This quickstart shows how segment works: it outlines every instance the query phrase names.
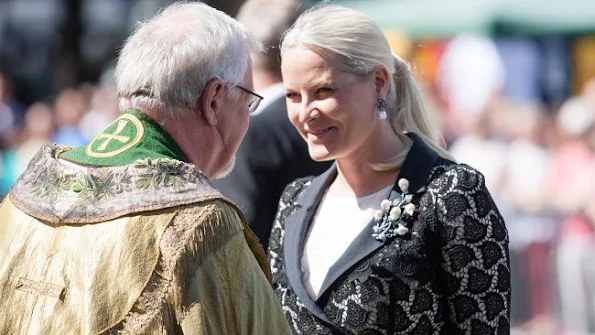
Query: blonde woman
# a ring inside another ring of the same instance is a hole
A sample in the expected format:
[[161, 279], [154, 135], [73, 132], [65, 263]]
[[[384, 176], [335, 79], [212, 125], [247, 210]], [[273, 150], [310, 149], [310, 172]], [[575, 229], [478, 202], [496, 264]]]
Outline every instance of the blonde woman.
[[440, 137], [432, 116], [424, 108], [420, 94], [407, 63], [392, 54], [388, 42], [377, 25], [361, 13], [336, 5], [327, 5], [305, 12], [285, 35], [282, 45], [282, 72], [285, 86], [289, 118], [307, 143], [311, 157], [319, 161], [335, 160], [335, 164], [319, 177], [298, 180], [288, 185], [282, 197], [269, 242], [269, 253], [274, 287], [294, 334], [509, 334], [510, 281], [507, 231], [503, 220], [484, 184], [484, 177], [471, 167], [454, 163], [440, 145]]

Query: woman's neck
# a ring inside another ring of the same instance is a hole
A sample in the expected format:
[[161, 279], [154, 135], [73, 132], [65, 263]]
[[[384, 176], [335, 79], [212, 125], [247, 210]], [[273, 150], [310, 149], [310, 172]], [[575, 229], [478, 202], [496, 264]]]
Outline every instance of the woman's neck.
[[337, 162], [337, 166], [338, 172], [337, 176], [329, 188], [328, 193], [332, 195], [348, 196], [353, 196], [357, 198], [373, 194], [393, 183], [397, 177], [399, 170], [385, 171], [382, 172], [373, 170], [370, 166], [345, 166], [349, 164]]
[[395, 136], [390, 136], [390, 138], [376, 139], [359, 154], [353, 154], [336, 160], [337, 164], [338, 174], [335, 180], [329, 189], [329, 194], [342, 195], [351, 194], [356, 197], [360, 197], [372, 194], [394, 183], [399, 173], [400, 169], [396, 169], [388, 171], [378, 171], [373, 169], [371, 165], [384, 162], [399, 155], [406, 147], [396, 134], [392, 133]]

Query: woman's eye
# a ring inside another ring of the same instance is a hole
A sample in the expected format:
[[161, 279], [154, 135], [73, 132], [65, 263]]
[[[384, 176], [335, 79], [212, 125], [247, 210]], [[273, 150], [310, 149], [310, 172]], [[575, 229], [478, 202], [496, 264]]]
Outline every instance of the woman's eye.
[[300, 95], [297, 93], [286, 93], [286, 97], [288, 100], [295, 101], [298, 99], [299, 99]]
[[326, 96], [334, 92], [334, 89], [333, 89], [329, 87], [321, 87], [316, 90], [317, 95], [320, 96]]

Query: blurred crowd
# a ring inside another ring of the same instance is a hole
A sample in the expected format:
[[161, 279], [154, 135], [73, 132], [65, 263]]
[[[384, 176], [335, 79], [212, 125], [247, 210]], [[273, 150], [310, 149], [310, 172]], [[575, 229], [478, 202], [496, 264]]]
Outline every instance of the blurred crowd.
[[503, 215], [509, 230], [512, 285], [512, 323], [517, 334], [595, 334], [595, 188], [595, 53], [593, 37], [528, 39], [518, 38], [490, 39], [476, 36], [462, 35], [446, 42], [431, 42], [412, 51], [414, 64], [430, 105], [442, 118], [446, 145], [457, 160], [475, 167], [485, 175], [487, 186]]
[[595, 334], [595, 269], [591, 260], [595, 260], [595, 115], [595, 80], [591, 80], [579, 95], [570, 98], [552, 112], [538, 104], [516, 104], [502, 96], [494, 96], [482, 111], [468, 115], [457, 130], [462, 132], [450, 137], [449, 150], [455, 158], [476, 168], [485, 175], [486, 183], [506, 221], [510, 237], [511, 268], [513, 292], [512, 311], [513, 320], [531, 329], [536, 326], [531, 323], [539, 322], [539, 327], [547, 326], [550, 330], [531, 331], [535, 334], [563, 334], [562, 329], [571, 334]]
[[[592, 78], [583, 78], [571, 85], [567, 68], [555, 72], [557, 64], [547, 57], [536, 63], [535, 51], [515, 40], [496, 43], [490, 39], [470, 36], [460, 36], [447, 41], [430, 42], [404, 48], [401, 40], [396, 41], [395, 52], [408, 55], [424, 89], [429, 107], [440, 117], [444, 131], [445, 144], [457, 160], [475, 167], [485, 175], [487, 185], [506, 221], [511, 241], [512, 305], [512, 322], [518, 333], [543, 334], [595, 334], [595, 69], [591, 74]], [[0, 71], [0, 198], [4, 196], [42, 144], [59, 143], [77, 147], [88, 143], [95, 134], [117, 117], [119, 110], [112, 72], [107, 71], [97, 83], [87, 83], [60, 91], [52, 98], [24, 106], [14, 97], [14, 83], [8, 73]], [[552, 70], [550, 82], [566, 82], [565, 94], [556, 94], [556, 87], [550, 87], [548, 97], [532, 92], [527, 77], [540, 74], [541, 82], [547, 79], [543, 69]], [[594, 52], [582, 50], [580, 56], [595, 59]]]
[[7, 194], [11, 186], [18, 177], [26, 168], [28, 163], [42, 145], [54, 143], [66, 144], [72, 147], [78, 147], [87, 144], [100, 131], [117, 117], [119, 113], [117, 95], [112, 73], [108, 70], [98, 84], [84, 83], [79, 86], [62, 90], [54, 98], [35, 102], [29, 106], [25, 106], [17, 101], [12, 93], [14, 89], [8, 75], [0, 71], [0, 198]]

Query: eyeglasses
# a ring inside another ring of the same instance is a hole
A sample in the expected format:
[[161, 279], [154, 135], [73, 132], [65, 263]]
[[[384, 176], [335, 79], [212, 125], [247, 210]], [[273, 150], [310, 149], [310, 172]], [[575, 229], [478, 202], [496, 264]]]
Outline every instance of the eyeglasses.
[[265, 98], [260, 95], [259, 95], [254, 92], [243, 87], [239, 85], [235, 85], [235, 87], [241, 90], [250, 95], [250, 99], [248, 104], [249, 110], [250, 113], [254, 112], [258, 107], [260, 103], [260, 102]]

